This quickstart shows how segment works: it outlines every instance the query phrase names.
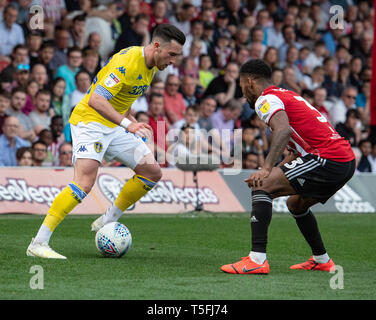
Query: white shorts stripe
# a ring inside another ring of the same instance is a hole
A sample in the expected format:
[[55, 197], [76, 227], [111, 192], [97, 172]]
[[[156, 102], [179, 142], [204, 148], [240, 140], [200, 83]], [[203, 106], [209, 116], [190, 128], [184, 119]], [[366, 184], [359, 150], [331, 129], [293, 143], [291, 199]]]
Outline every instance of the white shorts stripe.
[[288, 177], [288, 180], [294, 179], [295, 177], [299, 176], [304, 173], [310, 171], [319, 166], [320, 166], [320, 163], [313, 163], [315, 164], [311, 164], [311, 166], [304, 168], [305, 170], [298, 172], [297, 172], [294, 174]]
[[303, 169], [311, 164], [315, 162], [317, 163], [315, 159], [312, 159], [306, 163], [303, 164], [293, 168], [285, 172], [285, 174], [288, 178], [288, 176], [293, 174], [297, 171], [299, 171]]

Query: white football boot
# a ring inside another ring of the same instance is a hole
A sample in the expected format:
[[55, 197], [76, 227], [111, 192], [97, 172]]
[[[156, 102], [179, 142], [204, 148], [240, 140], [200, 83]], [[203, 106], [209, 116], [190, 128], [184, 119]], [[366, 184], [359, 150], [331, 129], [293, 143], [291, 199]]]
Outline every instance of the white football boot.
[[50, 248], [47, 242], [41, 243], [35, 243], [34, 245], [34, 239], [33, 237], [30, 244], [28, 247], [26, 252], [27, 256], [55, 259], [67, 259], [65, 256], [61, 255]]
[[104, 226], [103, 221], [103, 219], [104, 215], [102, 215], [94, 221], [91, 225], [91, 231], [96, 232]]

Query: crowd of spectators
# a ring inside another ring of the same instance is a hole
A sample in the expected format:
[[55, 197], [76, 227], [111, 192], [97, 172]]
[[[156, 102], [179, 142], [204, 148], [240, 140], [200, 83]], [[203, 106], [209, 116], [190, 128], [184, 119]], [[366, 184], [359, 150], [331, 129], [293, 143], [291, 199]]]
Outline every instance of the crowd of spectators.
[[[137, 120], [149, 123], [153, 127], [154, 139], [148, 142], [162, 166], [174, 166], [174, 161], [166, 162], [166, 152], [176, 155], [180, 149], [186, 153], [217, 152], [219, 157], [226, 151], [235, 152], [236, 146], [241, 145], [243, 168], [256, 169], [262, 165], [269, 148], [270, 131], [249, 106], [242, 94], [239, 84], [239, 67], [248, 60], [262, 58], [272, 66], [272, 81], [276, 86], [294, 91], [302, 96], [321, 113], [352, 146], [357, 157], [359, 172], [376, 172], [376, 145], [370, 141], [370, 82], [371, 78], [374, 10], [372, 0], [297, 0], [293, 1], [275, 0], [115, 0], [0, 0], [0, 147], [0, 166], [71, 166], [72, 149], [69, 122], [71, 111], [86, 93], [94, 77], [108, 59], [119, 50], [131, 46], [141, 46], [149, 44], [154, 27], [162, 23], [172, 23], [184, 32], [187, 38], [182, 55], [175, 64], [158, 73], [148, 90], [132, 105], [132, 112]], [[233, 165], [232, 161], [222, 161], [224, 167]], [[333, 5], [339, 5], [342, 10], [331, 11]], [[113, 162], [102, 164], [116, 166], [121, 164]], [[237, 129], [242, 129], [240, 136], [235, 134]]]

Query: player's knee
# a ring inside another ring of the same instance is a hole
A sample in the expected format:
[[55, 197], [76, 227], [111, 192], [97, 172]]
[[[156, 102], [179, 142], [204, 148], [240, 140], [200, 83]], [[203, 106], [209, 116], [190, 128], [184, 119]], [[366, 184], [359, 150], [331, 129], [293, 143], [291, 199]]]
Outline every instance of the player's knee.
[[160, 167], [159, 166], [159, 165], [154, 168], [154, 169], [150, 174], [151, 176], [149, 177], [151, 181], [158, 182], [162, 177], [162, 171]]
[[287, 207], [290, 213], [294, 216], [298, 216], [305, 213], [307, 210], [307, 208], [301, 204], [299, 200], [298, 200], [293, 197], [289, 197], [286, 202]]

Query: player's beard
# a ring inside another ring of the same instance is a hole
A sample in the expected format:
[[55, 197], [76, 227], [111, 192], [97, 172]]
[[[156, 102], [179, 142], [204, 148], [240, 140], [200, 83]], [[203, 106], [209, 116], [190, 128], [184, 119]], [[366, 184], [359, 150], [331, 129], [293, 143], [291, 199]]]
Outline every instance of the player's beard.
[[248, 91], [246, 97], [251, 109], [255, 110], [255, 104], [257, 100], [257, 97], [249, 92]]

